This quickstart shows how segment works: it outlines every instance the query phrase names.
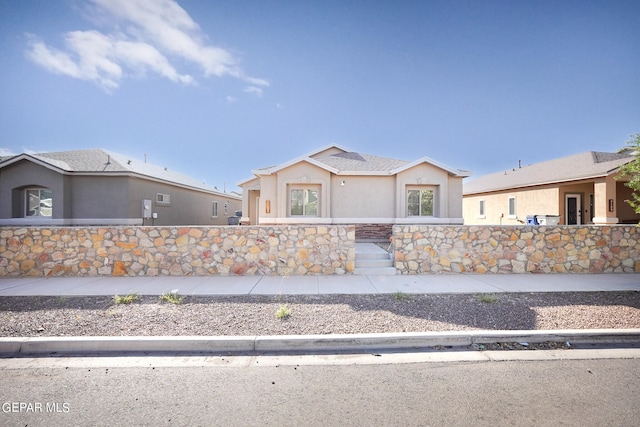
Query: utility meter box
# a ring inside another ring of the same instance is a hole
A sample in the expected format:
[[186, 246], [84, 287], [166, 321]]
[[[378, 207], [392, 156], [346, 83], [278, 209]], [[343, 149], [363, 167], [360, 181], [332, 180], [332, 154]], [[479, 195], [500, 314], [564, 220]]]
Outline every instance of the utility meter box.
[[152, 214], [152, 203], [150, 199], [143, 199], [142, 202], [142, 215], [143, 219], [147, 219], [151, 218]]

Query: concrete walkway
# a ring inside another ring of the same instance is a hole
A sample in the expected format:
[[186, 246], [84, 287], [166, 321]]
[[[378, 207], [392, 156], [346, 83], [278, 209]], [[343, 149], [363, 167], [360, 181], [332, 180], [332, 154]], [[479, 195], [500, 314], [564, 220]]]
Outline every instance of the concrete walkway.
[[640, 291], [640, 274], [507, 274], [501, 275], [459, 274], [434, 274], [430, 275], [362, 276], [351, 275], [337, 276], [219, 276], [197, 277], [90, 277], [68, 278], [0, 278], [0, 296], [58, 296], [121, 295], [129, 293], [144, 295], [159, 295], [175, 290], [182, 295], [298, 295], [325, 294], [379, 294], [400, 292], [410, 294], [467, 293], [528, 292], [582, 292], [605, 291]]

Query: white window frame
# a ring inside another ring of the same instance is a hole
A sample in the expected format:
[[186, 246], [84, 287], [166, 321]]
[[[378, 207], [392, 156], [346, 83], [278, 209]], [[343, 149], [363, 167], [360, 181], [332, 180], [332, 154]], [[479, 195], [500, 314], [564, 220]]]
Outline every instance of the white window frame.
[[156, 196], [156, 204], [158, 205], [169, 206], [171, 203], [169, 194], [161, 193], [157, 193]]
[[[514, 196], [509, 196], [508, 199], [508, 203], [507, 210], [508, 214], [507, 217], [511, 219], [513, 219], [517, 218], [517, 208], [516, 197]], [[513, 205], [513, 213], [511, 209]]]
[[[24, 217], [27, 218], [39, 217], [40, 218], [53, 218], [53, 192], [51, 189], [42, 187], [26, 188], [25, 193]], [[51, 206], [46, 209], [50, 209], [50, 215], [41, 215], [43, 199], [42, 194], [43, 190], [51, 193], [50, 202]], [[30, 192], [37, 192], [38, 204], [39, 205], [36, 209], [38, 213], [33, 215], [29, 215], [29, 207], [30, 205], [29, 200], [30, 196]]]
[[[302, 218], [300, 217], [315, 218], [320, 217], [321, 192], [321, 188], [317, 186], [290, 186], [288, 190], [288, 195], [289, 199], [288, 201], [287, 212], [289, 217]], [[303, 199], [309, 199], [309, 192], [315, 192], [316, 202], [315, 214], [307, 214], [306, 210], [306, 206], [312, 203], [302, 203], [302, 214], [293, 214], [293, 199], [294, 201], [293, 192], [295, 191], [303, 191], [304, 193]]]
[[212, 204], [212, 218], [218, 218], [218, 201], [213, 201]]
[[479, 202], [479, 211], [478, 218], [480, 219], [484, 219], [486, 218], [486, 214], [485, 210], [486, 208], [486, 204], [484, 199], [480, 199]]
[[[437, 190], [435, 187], [429, 186], [407, 186], [406, 191], [406, 217], [425, 218], [430, 218], [437, 217], [438, 201], [437, 196], [438, 198]], [[431, 192], [432, 196], [432, 210], [431, 215], [421, 215], [422, 209], [422, 194], [420, 194], [419, 200], [420, 200], [418, 208], [419, 214], [415, 215], [410, 214], [409, 209], [409, 197], [411, 191], [418, 191], [421, 193], [425, 191]]]

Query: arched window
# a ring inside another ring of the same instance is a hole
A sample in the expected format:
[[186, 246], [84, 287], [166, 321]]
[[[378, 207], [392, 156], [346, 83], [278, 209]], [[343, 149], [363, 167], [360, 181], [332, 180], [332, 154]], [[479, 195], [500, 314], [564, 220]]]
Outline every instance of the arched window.
[[51, 190], [46, 188], [30, 188], [25, 191], [26, 196], [25, 211], [25, 217], [52, 217], [53, 199], [53, 194]]

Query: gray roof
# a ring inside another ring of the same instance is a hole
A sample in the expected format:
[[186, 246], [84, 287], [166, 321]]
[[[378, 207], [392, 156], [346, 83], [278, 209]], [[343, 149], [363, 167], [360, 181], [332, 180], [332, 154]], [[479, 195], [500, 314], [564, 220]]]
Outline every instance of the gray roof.
[[406, 161], [387, 158], [353, 152], [346, 152], [320, 157], [316, 157], [315, 160], [341, 172], [389, 172], [392, 170], [410, 163]]
[[109, 175], [128, 174], [139, 175], [171, 184], [194, 188], [214, 193], [224, 194], [232, 197], [236, 196], [221, 192], [198, 180], [175, 171], [131, 158], [124, 155], [101, 149], [86, 149], [84, 150], [77, 150], [31, 154], [22, 154], [0, 159], [0, 167], [24, 158], [30, 158], [68, 173], [81, 174]]
[[540, 185], [564, 182], [606, 176], [615, 171], [622, 165], [632, 161], [634, 157], [626, 154], [588, 151], [583, 153], [530, 165], [515, 169], [504, 171], [482, 176], [465, 183], [463, 193], [466, 195]]
[[[393, 175], [399, 172], [405, 168], [409, 168], [421, 163], [426, 162], [443, 169], [452, 174], [465, 177], [470, 175], [470, 172], [452, 168], [429, 158], [425, 157], [412, 162], [360, 153], [350, 151], [339, 146], [333, 145], [278, 165], [253, 170], [254, 175], [270, 174], [276, 172], [281, 169], [292, 165], [302, 161], [307, 161], [329, 170], [333, 173], [346, 175], [350, 174], [365, 175], [369, 174], [374, 175]], [[340, 152], [329, 154], [321, 154], [333, 148], [337, 148]]]

